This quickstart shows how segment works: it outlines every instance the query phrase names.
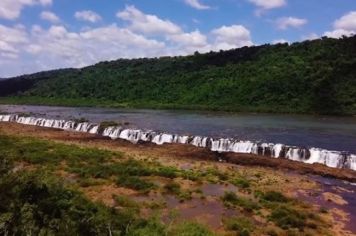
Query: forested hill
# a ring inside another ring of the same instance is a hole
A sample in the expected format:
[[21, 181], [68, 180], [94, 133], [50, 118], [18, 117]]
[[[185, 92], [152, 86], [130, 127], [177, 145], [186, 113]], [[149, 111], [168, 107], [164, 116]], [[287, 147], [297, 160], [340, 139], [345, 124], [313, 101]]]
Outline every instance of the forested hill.
[[168, 57], [148, 59], [119, 60], [101, 63], [81, 69], [71, 69], [43, 72], [31, 75], [27, 75], [0, 81], [0, 97], [17, 97], [12, 100], [25, 102], [38, 101], [42, 103], [63, 104], [67, 101], [74, 101], [72, 105], [79, 105], [84, 101], [90, 101], [90, 105], [119, 105], [149, 107], [214, 109], [240, 111], [282, 112], [305, 113], [344, 114], [356, 114], [356, 36], [337, 40], [326, 38], [298, 43], [290, 45], [286, 44], [255, 46], [226, 51], [213, 52], [182, 57]]

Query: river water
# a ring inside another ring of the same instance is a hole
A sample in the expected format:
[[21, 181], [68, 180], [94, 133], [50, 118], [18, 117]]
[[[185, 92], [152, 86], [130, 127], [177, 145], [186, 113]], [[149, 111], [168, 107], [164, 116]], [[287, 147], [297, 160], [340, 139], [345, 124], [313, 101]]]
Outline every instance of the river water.
[[0, 105], [0, 112], [13, 113], [30, 113], [34, 116], [67, 120], [82, 117], [87, 119], [92, 122], [112, 121], [121, 122], [129, 122], [131, 127], [161, 131], [170, 133], [208, 136], [216, 138], [220, 137], [244, 140], [279, 143], [304, 147], [314, 147], [332, 150], [356, 153], [356, 117], [342, 117], [320, 116], [265, 114], [255, 114], [233, 113], [216, 112], [161, 110], [137, 109], [122, 109], [71, 107], [39, 106], [17, 105]]

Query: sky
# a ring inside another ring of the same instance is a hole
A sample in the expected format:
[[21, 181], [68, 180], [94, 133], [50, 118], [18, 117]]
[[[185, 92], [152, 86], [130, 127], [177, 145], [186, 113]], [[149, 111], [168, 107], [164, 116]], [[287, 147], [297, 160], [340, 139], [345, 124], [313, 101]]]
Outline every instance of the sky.
[[288, 43], [319, 38], [324, 36], [336, 38], [356, 34], [356, 0], [0, 0], [0, 77], [4, 78], [46, 70], [71, 67], [78, 68], [104, 61], [126, 58], [156, 57], [193, 54], [196, 50], [202, 53], [263, 44]]

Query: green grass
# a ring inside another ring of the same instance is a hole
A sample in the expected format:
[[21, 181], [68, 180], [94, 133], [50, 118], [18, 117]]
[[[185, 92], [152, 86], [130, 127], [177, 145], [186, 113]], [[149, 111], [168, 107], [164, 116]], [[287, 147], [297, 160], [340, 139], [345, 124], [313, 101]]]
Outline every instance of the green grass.
[[270, 216], [270, 220], [274, 222], [280, 227], [283, 229], [295, 228], [302, 229], [306, 226], [306, 220], [307, 218], [305, 214], [289, 207], [285, 206], [281, 206], [273, 210]]
[[180, 194], [181, 190], [181, 186], [177, 183], [175, 182], [171, 182], [169, 183], [164, 186], [164, 190], [168, 193], [173, 194]]
[[[121, 207], [120, 210], [107, 207], [100, 203], [93, 203], [77, 190], [77, 186], [86, 187], [103, 183], [104, 179], [110, 180], [112, 176], [116, 176], [118, 185], [145, 192], [157, 187], [152, 183], [145, 180], [140, 176], [149, 176], [157, 173], [163, 176], [172, 177], [176, 170], [169, 168], [161, 168], [153, 163], [145, 163], [125, 158], [120, 154], [100, 150], [61, 144], [29, 138], [17, 138], [0, 135], [0, 147], [2, 151], [0, 157], [0, 234], [19, 235], [110, 235], [153, 235], [179, 235], [195, 236], [214, 235], [202, 225], [187, 222], [169, 226], [165, 225], [153, 218], [144, 219], [139, 216], [140, 205], [126, 196], [113, 196], [116, 205]], [[65, 182], [53, 172], [52, 166], [60, 167], [63, 160], [74, 165], [66, 168], [71, 173], [78, 173], [78, 183]], [[12, 170], [19, 162], [26, 162], [38, 167], [32, 171], [24, 170], [13, 174]], [[114, 158], [117, 162], [113, 162]]]
[[[95, 219], [93, 225], [94, 229], [89, 227], [90, 232], [84, 231], [89, 235], [94, 235], [104, 229], [95, 224], [106, 224], [113, 214], [125, 217], [130, 220], [129, 226], [123, 218], [117, 223], [113, 220], [113, 231], [117, 232], [124, 228], [125, 232], [120, 235], [158, 235], [162, 232], [166, 235], [208, 235], [206, 229], [200, 225], [188, 223], [166, 226], [152, 219], [141, 219], [138, 215], [141, 209], [150, 209], [155, 212], [166, 208], [168, 203], [164, 200], [164, 194], [171, 194], [181, 201], [188, 201], [193, 198], [203, 201], [208, 200], [200, 188], [210, 181], [214, 181], [225, 187], [229, 183], [234, 183], [243, 194], [237, 192], [226, 192], [220, 199], [225, 206], [246, 216], [247, 220], [240, 217], [224, 221], [225, 226], [239, 235], [248, 235], [254, 232], [249, 223], [253, 215], [257, 215], [275, 223], [277, 232], [290, 232], [307, 230], [313, 232], [317, 232], [327, 226], [319, 217], [320, 212], [315, 212], [305, 204], [288, 198], [281, 193], [276, 191], [260, 192], [258, 186], [249, 182], [249, 176], [244, 177], [238, 172], [222, 172], [208, 167], [197, 170], [181, 170], [175, 167], [164, 166], [156, 161], [147, 158], [142, 160], [134, 159], [122, 153], [63, 144], [31, 138], [0, 135], [0, 235], [3, 225], [11, 229], [7, 222], [14, 222], [12, 217], [19, 217], [21, 222], [10, 223], [23, 230], [29, 230], [18, 225], [21, 224], [27, 227], [34, 226], [32, 233], [38, 234], [37, 227], [51, 227], [42, 222], [33, 221], [33, 217], [37, 219], [49, 219], [53, 215], [36, 215], [39, 209], [41, 214], [44, 207], [37, 204], [44, 204], [55, 209], [63, 208], [64, 213], [58, 209], [55, 213], [54, 221], [62, 223], [63, 214], [79, 214], [68, 216], [68, 220], [85, 218], [87, 214]], [[145, 194], [150, 192], [163, 194], [163, 200], [159, 201], [146, 202], [142, 204], [136, 202], [128, 196], [122, 195], [112, 196], [119, 211], [105, 207], [100, 204], [92, 203], [80, 194], [79, 190], [92, 195], [91, 191], [100, 191], [100, 186], [116, 185], [120, 187], [129, 188]], [[179, 183], [182, 179], [195, 181], [193, 189], [183, 189]], [[161, 180], [166, 185], [152, 183], [152, 179]], [[20, 169], [15, 174], [10, 171], [15, 167]], [[267, 216], [261, 213], [263, 209], [271, 213]], [[29, 217], [33, 222], [28, 223], [23, 217]], [[45, 202], [41, 201], [42, 193], [45, 193]], [[75, 226], [71, 235], [77, 233]], [[37, 173], [28, 174], [30, 169]], [[59, 182], [61, 190], [56, 190]], [[27, 203], [25, 199], [34, 199]], [[79, 208], [80, 204], [84, 204], [84, 208]], [[90, 186], [99, 186], [91, 189]], [[85, 203], [76, 203], [77, 200]], [[7, 209], [4, 214], [2, 209]], [[119, 229], [114, 225], [119, 224]], [[21, 200], [21, 196], [27, 198]], [[59, 206], [51, 206], [52, 203]], [[323, 210], [323, 214], [328, 213]]]
[[91, 202], [80, 193], [65, 186], [53, 176], [37, 171], [36, 173], [32, 172], [10, 173], [0, 176], [0, 189], [1, 193], [0, 198], [0, 232], [11, 235], [26, 235], [30, 234], [35, 235], [106, 235], [108, 231], [107, 225], [110, 225], [110, 230], [114, 233], [124, 232], [128, 225], [139, 220], [136, 215], [131, 215], [108, 208], [101, 204]]
[[282, 193], [274, 191], [269, 191], [265, 193], [264, 193], [261, 198], [262, 199], [269, 202], [276, 202], [285, 203], [291, 200], [282, 194]]
[[121, 158], [122, 154], [97, 149], [87, 148], [79, 148], [79, 146], [58, 144], [53, 142], [49, 142], [31, 138], [17, 138], [0, 135], [0, 151], [1, 149], [0, 157], [6, 157], [16, 161], [24, 161], [36, 165], [46, 165], [57, 166], [64, 161], [69, 165], [75, 165], [79, 163], [98, 164], [109, 160], [113, 157]]
[[236, 232], [238, 235], [243, 236], [249, 236], [252, 231], [253, 233], [254, 227], [254, 222], [252, 222], [249, 218], [243, 217], [231, 217], [233, 218], [228, 218], [224, 220], [224, 224], [228, 230]]
[[169, 233], [168, 235], [179, 236], [213, 236], [216, 235], [211, 232], [204, 226], [200, 224], [193, 222], [183, 222], [174, 227], [173, 228]]
[[139, 208], [139, 204], [133, 200], [132, 201], [129, 197], [122, 195], [114, 195], [113, 197], [116, 204], [122, 207], [133, 208]]
[[156, 185], [148, 181], [144, 180], [137, 176], [121, 175], [123, 176], [119, 176], [116, 181], [116, 184], [121, 187], [124, 187], [136, 190], [143, 192], [147, 192], [157, 187]]
[[179, 174], [179, 170], [178, 169], [174, 167], [165, 166], [161, 166], [157, 168], [155, 172], [155, 175], [172, 179], [176, 178]]
[[258, 203], [248, 198], [238, 196], [233, 192], [225, 192], [221, 199], [223, 202], [225, 206], [230, 207], [238, 206], [242, 208], [246, 211], [249, 212], [253, 212], [251, 211], [256, 210], [260, 209], [260, 207]]
[[238, 178], [234, 179], [230, 182], [234, 185], [241, 188], [246, 189], [250, 187], [250, 182], [247, 180], [243, 178]]

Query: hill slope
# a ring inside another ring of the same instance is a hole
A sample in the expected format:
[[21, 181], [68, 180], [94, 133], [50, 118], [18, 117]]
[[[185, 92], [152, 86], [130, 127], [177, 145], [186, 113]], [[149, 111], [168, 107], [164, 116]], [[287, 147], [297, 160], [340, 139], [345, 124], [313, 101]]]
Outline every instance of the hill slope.
[[131, 106], [179, 108], [193, 108], [246, 111], [310, 113], [337, 114], [356, 114], [356, 36], [337, 40], [326, 38], [289, 45], [285, 44], [248, 47], [233, 50], [207, 53], [183, 57], [170, 57], [147, 59], [120, 60], [101, 63], [81, 69], [72, 69], [43, 72], [0, 81], [0, 96], [22, 96], [21, 101], [30, 101], [33, 97], [40, 98], [41, 103], [50, 103], [61, 104], [66, 100], [71, 99], [75, 101], [90, 99], [91, 105], [112, 104], [125, 104]]

